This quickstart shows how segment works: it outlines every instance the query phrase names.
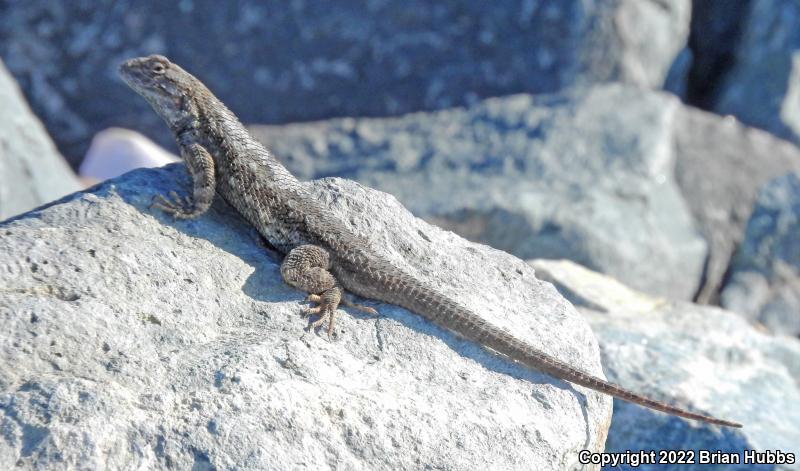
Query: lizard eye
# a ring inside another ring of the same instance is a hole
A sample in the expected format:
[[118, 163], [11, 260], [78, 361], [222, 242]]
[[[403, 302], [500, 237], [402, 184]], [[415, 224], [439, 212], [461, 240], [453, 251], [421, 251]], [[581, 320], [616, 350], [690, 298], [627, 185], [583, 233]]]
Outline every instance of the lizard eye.
[[165, 68], [163, 64], [159, 63], [155, 63], [152, 68], [152, 72], [156, 74], [162, 74], [165, 72]]

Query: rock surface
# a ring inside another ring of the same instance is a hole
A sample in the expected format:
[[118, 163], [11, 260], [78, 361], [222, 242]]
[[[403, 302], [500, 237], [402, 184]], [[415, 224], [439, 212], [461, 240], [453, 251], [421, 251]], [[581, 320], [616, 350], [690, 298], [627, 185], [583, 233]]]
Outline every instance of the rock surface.
[[0, 60], [0, 221], [80, 189], [80, 184], [61, 156], [39, 120], [31, 111], [18, 86]]
[[568, 258], [608, 274], [645, 291], [680, 299], [691, 299], [699, 285], [707, 249], [673, 180], [675, 160], [673, 126], [681, 104], [671, 95], [606, 84], [575, 94], [534, 97], [521, 95], [487, 100], [473, 107], [387, 119], [344, 119], [305, 124], [252, 127], [253, 133], [273, 150], [295, 173], [310, 178], [333, 175], [349, 177], [397, 196], [411, 211], [461, 235], [526, 258]]
[[747, 225], [746, 237], [738, 250], [731, 268], [731, 276], [722, 293], [722, 305], [764, 325], [773, 332], [796, 336], [800, 335], [800, 171], [774, 179], [766, 185], [759, 194], [753, 213]]
[[726, 75], [718, 93], [713, 108], [717, 113], [732, 114], [747, 124], [765, 129], [781, 137], [800, 142], [800, 4], [794, 0], [761, 0], [750, 2], [749, 8], [735, 52], [734, 65]]
[[[208, 214], [194, 221], [176, 221], [147, 209], [153, 194], [189, 184], [181, 165], [136, 171], [0, 225], [0, 320], [0, 469], [61, 469], [68, 467], [131, 469], [408, 469], [433, 468], [576, 469], [578, 449], [602, 450], [610, 418], [611, 399], [522, 368], [459, 339], [400, 308], [376, 303], [382, 317], [340, 314], [335, 342], [302, 330], [307, 323], [300, 316], [302, 295], [281, 282], [277, 263], [258, 242], [258, 236], [218, 200]], [[596, 340], [575, 310], [550, 284], [538, 281], [529, 265], [504, 253], [466, 241], [414, 218], [391, 197], [346, 181], [328, 180], [309, 185], [349, 225], [389, 259], [455, 295], [489, 319], [576, 366], [601, 374]]]
[[329, 2], [317, 0], [266, 3], [253, 0], [230, 2], [176, 2], [120, 0], [109, 4], [85, 0], [68, 2], [52, 1], [0, 3], [0, 55], [6, 60], [63, 151], [74, 162], [84, 155], [92, 135], [106, 127], [121, 126], [141, 130], [162, 144], [171, 144], [171, 138], [154, 113], [144, 113], [146, 105], [116, 78], [116, 67], [122, 60], [139, 54], [164, 53], [197, 74], [246, 122], [271, 123], [320, 119], [335, 116], [382, 116], [468, 104], [484, 97], [522, 92], [552, 92], [579, 82], [621, 80], [648, 87], [660, 87], [672, 61], [687, 41], [691, 0], [515, 0], [504, 2], [430, 2], [422, 0], [345, 0], [332, 9]]
[[791, 143], [778, 139], [766, 132], [744, 126], [731, 117], [724, 118], [686, 106], [676, 118], [674, 131], [676, 160], [675, 177], [683, 195], [709, 246], [709, 253], [702, 285], [696, 298], [696, 302], [717, 304], [725, 275], [728, 270], [734, 251], [744, 238], [745, 228], [760, 188], [771, 179], [793, 170], [800, 171], [800, 149]]
[[[718, 308], [652, 298], [624, 287], [614, 280], [567, 261], [532, 260], [538, 277], [551, 281], [571, 300], [591, 324], [600, 342], [604, 368], [609, 379], [658, 397], [677, 398], [687, 406], [744, 423], [743, 429], [725, 429], [695, 426], [676, 418], [653, 412], [618, 400], [614, 400], [614, 413], [606, 447], [608, 452], [623, 452], [627, 450], [716, 450], [740, 453], [745, 449], [762, 451], [777, 449], [800, 456], [800, 389], [796, 379], [800, 373], [800, 343], [796, 339], [767, 335], [756, 330], [738, 315]], [[674, 469], [689, 470], [716, 469], [712, 466], [697, 464], [693, 466], [676, 465]], [[751, 470], [753, 464], [721, 468]], [[775, 466], [766, 469], [798, 469], [796, 464], [789, 466]], [[662, 466], [645, 466], [641, 469], [666, 469]]]

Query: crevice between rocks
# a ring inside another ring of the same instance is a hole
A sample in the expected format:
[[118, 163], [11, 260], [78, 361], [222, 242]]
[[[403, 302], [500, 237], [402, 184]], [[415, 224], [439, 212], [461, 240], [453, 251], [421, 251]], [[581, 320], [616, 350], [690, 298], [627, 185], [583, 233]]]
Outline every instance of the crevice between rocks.
[[712, 110], [718, 94], [729, 72], [735, 64], [735, 53], [738, 47], [744, 26], [751, 8], [751, 0], [693, 0], [692, 5], [692, 15], [688, 45], [693, 57], [687, 79], [685, 100], [687, 104], [706, 110]]

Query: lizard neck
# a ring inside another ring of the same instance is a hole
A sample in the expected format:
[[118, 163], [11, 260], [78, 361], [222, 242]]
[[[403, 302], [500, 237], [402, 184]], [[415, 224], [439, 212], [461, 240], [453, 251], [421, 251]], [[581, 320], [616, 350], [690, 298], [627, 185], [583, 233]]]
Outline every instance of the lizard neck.
[[265, 182], [278, 182], [284, 186], [298, 181], [274, 156], [269, 150], [251, 136], [245, 127], [229, 109], [209, 91], [203, 87], [194, 97], [192, 115], [194, 119], [183, 125], [182, 129], [175, 130], [179, 143], [184, 135], [192, 139], [199, 137], [202, 142], [214, 159], [218, 177], [233, 176], [241, 176], [246, 178], [249, 174]]
[[192, 114], [195, 118], [191, 126], [187, 126], [178, 136], [179, 143], [183, 138], [189, 143], [199, 143], [207, 150], [214, 162], [217, 193], [232, 206], [266, 238], [278, 250], [285, 252], [298, 245], [307, 242], [306, 231], [296, 229], [304, 224], [304, 213], [296, 208], [313, 204], [302, 184], [278, 161], [268, 149], [252, 137], [236, 116], [209, 92], [199, 89], [192, 104], [195, 108]]

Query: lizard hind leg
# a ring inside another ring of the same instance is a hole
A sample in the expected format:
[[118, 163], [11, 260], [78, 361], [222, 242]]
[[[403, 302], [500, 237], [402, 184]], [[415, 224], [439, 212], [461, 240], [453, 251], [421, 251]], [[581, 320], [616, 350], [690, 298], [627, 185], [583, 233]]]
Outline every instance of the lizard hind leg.
[[302, 245], [291, 250], [287, 255], [281, 265], [281, 273], [283, 278], [288, 284], [309, 294], [307, 300], [318, 303], [317, 307], [307, 309], [304, 314], [321, 314], [320, 318], [308, 327], [314, 330], [326, 322], [328, 323], [328, 337], [331, 338], [334, 328], [334, 319], [336, 310], [342, 300], [342, 290], [335, 278], [329, 271], [329, 253], [321, 247], [313, 245]]

